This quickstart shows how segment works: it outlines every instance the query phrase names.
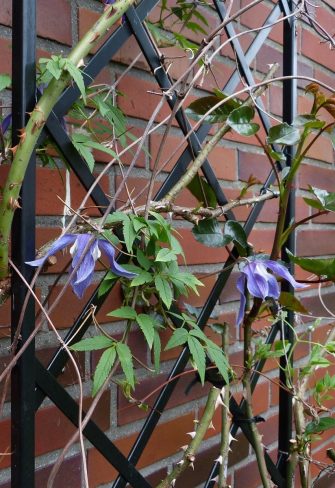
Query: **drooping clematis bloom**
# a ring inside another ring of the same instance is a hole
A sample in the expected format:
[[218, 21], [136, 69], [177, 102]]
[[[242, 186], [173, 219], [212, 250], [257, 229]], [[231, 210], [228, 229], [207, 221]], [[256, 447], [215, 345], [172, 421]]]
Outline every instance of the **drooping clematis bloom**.
[[101, 250], [105, 253], [109, 260], [111, 271], [116, 275], [127, 278], [134, 278], [136, 274], [128, 271], [118, 264], [115, 260], [115, 249], [107, 240], [95, 238], [90, 234], [65, 234], [56, 241], [42, 258], [25, 263], [32, 266], [39, 266], [43, 265], [47, 258], [55, 254], [62, 249], [71, 244], [70, 253], [73, 257], [72, 262], [72, 270], [76, 269], [73, 277], [71, 283], [74, 293], [81, 299], [86, 289], [91, 283], [93, 277], [96, 260], [101, 256]]
[[[306, 286], [297, 282], [284, 265], [269, 259], [261, 259], [256, 256], [254, 259], [250, 258], [241, 270], [241, 275], [237, 281], [237, 288], [241, 294], [240, 303], [240, 307], [237, 320], [237, 325], [240, 325], [243, 319], [246, 302], [245, 291], [245, 285], [252, 296], [263, 299], [270, 297], [276, 300], [279, 298], [280, 292], [279, 285], [275, 276], [273, 275], [277, 275], [290, 283], [295, 289], [303, 288]], [[268, 273], [268, 269], [272, 271], [272, 273]]]

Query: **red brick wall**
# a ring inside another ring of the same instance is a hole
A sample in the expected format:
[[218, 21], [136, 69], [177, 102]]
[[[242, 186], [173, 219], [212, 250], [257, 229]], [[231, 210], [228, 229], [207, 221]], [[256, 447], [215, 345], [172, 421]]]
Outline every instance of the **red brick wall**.
[[[194, 387], [186, 397], [185, 390], [191, 378], [186, 377], [179, 383], [157, 428], [139, 462], [153, 486], [166, 474], [166, 470], [180, 455], [177, 450], [188, 441], [186, 433], [192, 430], [193, 420], [201, 415], [207, 388]], [[38, 0], [38, 55], [66, 52], [95, 20], [102, 6], [99, 1]], [[245, 139], [235, 135], [228, 135], [209, 157], [211, 163], [228, 198], [233, 198], [251, 174], [263, 181], [270, 169], [255, 138]], [[142, 410], [128, 404], [115, 385], [103, 396], [94, 418], [126, 455], [129, 451], [146, 416]], [[118, 97], [118, 103], [127, 115], [134, 134], [141, 134], [159, 98], [148, 91], [156, 91], [157, 87], [142, 56], [131, 72], [124, 77], [117, 88], [124, 94]], [[63, 205], [57, 196], [66, 199], [65, 170], [58, 171], [39, 165], [37, 169], [37, 244], [41, 245], [59, 233]], [[73, 431], [73, 427], [55, 407], [47, 406], [38, 412], [36, 422], [37, 487], [45, 487], [50, 468]], [[324, 137], [310, 151], [297, 180], [297, 217], [302, 218], [310, 215], [311, 209], [305, 205], [302, 198], [308, 184], [334, 191], [335, 175], [330, 138]], [[306, 24], [300, 24], [297, 31], [299, 73], [317, 78], [334, 86], [335, 55]], [[193, 296], [187, 301], [198, 307], [203, 305], [226, 254], [224, 250], [209, 250], [195, 242], [188, 225], [178, 220], [177, 225], [181, 235], [187, 262], [204, 282], [200, 297]], [[333, 254], [334, 215], [313, 219], [296, 233], [298, 254], [308, 256]], [[271, 454], [276, 452], [278, 392], [274, 383], [262, 378], [255, 392], [255, 414], [262, 414], [266, 420], [260, 427]], [[231, 482], [237, 488], [261, 486], [254, 458], [243, 436], [239, 435], [237, 444], [233, 442], [230, 462]], [[175, 485], [181, 488], [194, 488], [206, 479], [212, 462], [218, 456], [217, 445], [219, 440], [220, 422], [219, 417], [215, 421], [216, 430], [210, 430], [201, 452], [196, 459], [194, 472], [190, 470]], [[239, 334], [234, 325], [238, 296], [233, 279], [221, 296], [217, 309], [221, 318], [231, 324], [231, 364], [240, 364], [242, 360]], [[276, 202], [266, 203], [250, 239], [258, 250], [270, 250], [277, 210]], [[0, 11], [0, 72], [11, 72], [11, 0], [2, 0]], [[267, 63], [281, 62], [281, 28], [276, 26], [252, 63], [258, 78], [267, 71]], [[87, 453], [90, 487], [95, 488], [114, 479], [117, 472], [88, 444]], [[98, 78], [112, 84], [140, 50], [132, 38], [121, 49]], [[162, 382], [179, 351], [163, 352], [162, 374], [152, 379], [143, 368], [138, 368], [139, 383], [135, 393], [135, 398], [143, 398]], [[81, 486], [81, 467], [79, 449], [76, 445], [57, 477], [56, 487], [76, 488]], [[58, 329], [67, 329], [83, 304], [68, 289], [61, 303], [51, 315]], [[212, 68], [219, 85], [223, 86], [235, 68], [232, 51], [226, 46], [213, 64]], [[271, 1], [264, 1], [249, 12], [243, 14], [236, 25], [238, 31], [259, 26], [270, 11]], [[142, 154], [128, 183], [128, 190], [135, 193], [145, 185], [150, 174], [151, 163], [147, 155]], [[98, 320], [114, 334], [122, 331], [122, 324], [110, 321], [106, 313], [121, 304], [121, 289], [116, 288], [98, 315]], [[90, 375], [98, 358], [97, 354], [83, 355], [78, 358], [85, 386], [85, 405], [90, 403]], [[57, 345], [55, 338], [46, 325], [37, 342], [38, 354], [45, 364]], [[1, 364], [6, 365], [6, 349], [9, 345], [9, 303], [0, 309]], [[51, 287], [53, 279], [66, 263], [66, 258], [59, 257], [57, 264], [44, 274], [37, 287], [38, 295], [44, 298]], [[282, 100], [280, 83], [272, 86], [263, 98], [266, 107], [275, 116], [280, 116]], [[150, 366], [151, 357], [140, 334], [135, 330], [129, 339], [135, 355]], [[303, 300], [315, 315], [328, 315], [320, 304], [315, 288], [305, 292]], [[0, 453], [9, 451], [10, 422], [8, 416], [0, 421]], [[161, 160], [163, 165], [181, 139], [181, 134], [174, 126], [165, 146]], [[334, 31], [334, 15], [328, 7], [322, 6], [317, 11], [317, 20], [330, 31]], [[119, 170], [113, 168], [103, 180], [103, 188], [112, 195], [121, 178]], [[69, 365], [60, 379], [74, 396], [79, 395], [74, 371]], [[8, 487], [10, 456], [0, 456], [0, 488]], [[84, 193], [79, 182], [71, 175], [71, 204], [75, 209]], [[310, 108], [311, 100], [303, 91], [304, 81], [299, 81], [299, 110], [302, 114]], [[162, 131], [149, 136], [146, 146], [154, 157], [157, 152]], [[179, 76], [188, 63], [185, 59], [175, 59], [169, 71], [172, 76]], [[324, 460], [325, 449], [332, 441], [328, 437], [315, 452], [316, 459]], [[209, 73], [198, 90], [211, 90], [216, 84]], [[264, 370], [275, 381], [277, 377], [276, 363], [269, 361]], [[329, 326], [323, 321], [312, 339], [324, 338]], [[109, 159], [100, 155], [95, 169], [98, 174]], [[332, 289], [325, 290], [327, 304], [334, 310]], [[249, 34], [241, 38], [242, 48], [247, 49], [253, 36]], [[192, 205], [194, 199], [185, 191], [179, 201]], [[207, 16], [212, 27], [218, 23], [214, 14], [207, 9]], [[297, 359], [301, 360], [308, 352], [307, 346], [297, 350]], [[161, 182], [177, 158], [178, 154], [158, 178]], [[245, 208], [236, 211], [236, 215], [244, 221], [248, 212]], [[156, 119], [160, 122], [169, 112], [167, 105]], [[248, 0], [234, 0], [234, 9], [246, 4]], [[7, 167], [1, 166], [0, 171], [1, 182], [5, 178]], [[173, 57], [177, 50], [170, 48], [162, 51]], [[190, 39], [197, 42], [202, 38], [191, 33]], [[122, 163], [129, 165], [131, 158], [127, 156]], [[57, 287], [51, 294], [50, 303], [57, 292]], [[124, 192], [119, 199], [127, 198]]]

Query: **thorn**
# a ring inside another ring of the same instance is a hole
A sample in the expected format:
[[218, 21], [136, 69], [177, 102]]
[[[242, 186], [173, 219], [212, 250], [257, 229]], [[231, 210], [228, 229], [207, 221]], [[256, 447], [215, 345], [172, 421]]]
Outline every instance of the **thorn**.
[[179, 465], [183, 465], [184, 464], [184, 460], [183, 459], [181, 460], [176, 464]]
[[171, 487], [174, 487], [176, 482], [176, 479], [173, 479], [171, 482]]
[[9, 148], [10, 150], [13, 154], [14, 157], [18, 148], [18, 145], [17, 145], [11, 148]]
[[187, 435], [191, 435], [190, 436], [193, 440], [196, 434], [196, 432], [194, 431], [192, 432], [188, 432]]
[[215, 430], [215, 428], [213, 422], [211, 421], [208, 428], [211, 429]]
[[215, 406], [215, 410], [216, 410], [218, 406], [224, 406], [224, 402], [223, 399], [225, 391], [225, 390], [224, 386], [221, 390], [221, 391], [216, 400]]
[[234, 441], [238, 442], [237, 441], [237, 439], [232, 436], [230, 432], [229, 435], [229, 440], [228, 438], [229, 444]]
[[188, 447], [188, 445], [183, 445], [185, 446], [181, 446], [180, 449], [180, 450], [185, 451], [186, 451], [186, 450]]
[[189, 467], [193, 469], [194, 472], [194, 464], [192, 461], [189, 465]]
[[216, 459], [214, 460], [217, 462], [221, 465], [222, 465], [223, 459], [222, 455], [218, 455], [220, 456]]
[[219, 479], [219, 476], [218, 475], [216, 476], [209, 481], [212, 481], [217, 483]]

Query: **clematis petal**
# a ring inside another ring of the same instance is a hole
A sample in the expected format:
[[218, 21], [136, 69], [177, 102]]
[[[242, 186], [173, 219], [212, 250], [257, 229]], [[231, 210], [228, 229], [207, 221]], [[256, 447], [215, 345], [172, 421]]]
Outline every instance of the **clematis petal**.
[[81, 282], [86, 280], [89, 276], [93, 275], [96, 261], [94, 257], [94, 248], [97, 248], [98, 245], [97, 240], [86, 252], [80, 263], [76, 272], [76, 278], [75, 283], [77, 284]]
[[33, 266], [40, 266], [45, 262], [48, 257], [53, 255], [55, 254], [60, 250], [64, 248], [75, 241], [77, 236], [69, 234], [65, 234], [54, 242], [54, 243], [50, 248], [46, 254], [41, 258], [33, 261], [26, 262], [26, 264]]
[[244, 315], [246, 303], [245, 291], [245, 287], [246, 279], [245, 275], [241, 274], [241, 275], [238, 279], [236, 284], [237, 288], [240, 292], [241, 296], [240, 297], [240, 306], [237, 319], [237, 326], [238, 326], [242, 323]]
[[296, 281], [285, 266], [275, 261], [271, 260], [268, 260], [264, 261], [265, 266], [270, 269], [274, 273], [287, 281], [295, 288], [304, 288], [308, 285], [301, 284]]
[[91, 284], [93, 277], [93, 272], [87, 276], [86, 279], [79, 281], [75, 281], [75, 277], [72, 281], [71, 279], [71, 284], [74, 292], [79, 299], [83, 298], [84, 293], [89, 285]]
[[128, 271], [118, 264], [115, 260], [115, 251], [113, 246], [107, 241], [103, 239], [99, 239], [99, 246], [102, 250], [107, 256], [109, 260], [111, 269], [116, 275], [127, 278], [132, 278], [138, 275], [136, 274]]
[[[71, 249], [71, 252], [73, 256], [72, 265], [73, 269], [77, 267], [85, 251], [88, 253], [91, 251], [91, 247], [94, 243], [94, 239], [92, 235], [90, 234], [77, 234], [76, 236], [76, 240], [74, 244]], [[88, 244], [92, 239], [91, 245], [87, 248]]]
[[279, 286], [277, 280], [274, 275], [272, 275], [268, 273], [268, 297], [271, 297], [276, 300], [279, 298], [280, 293]]
[[268, 289], [267, 276], [268, 274], [265, 267], [260, 263], [254, 261], [244, 267], [242, 272], [246, 275], [247, 279], [247, 287], [251, 295], [258, 298], [265, 298], [268, 294]]

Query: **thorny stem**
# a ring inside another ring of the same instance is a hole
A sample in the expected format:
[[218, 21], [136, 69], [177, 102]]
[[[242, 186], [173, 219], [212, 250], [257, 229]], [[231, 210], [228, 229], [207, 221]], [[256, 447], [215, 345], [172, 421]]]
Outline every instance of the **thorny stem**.
[[[230, 434], [231, 416], [229, 411], [230, 391], [230, 386], [228, 382], [224, 388], [224, 393], [222, 409], [222, 427], [221, 432], [220, 459], [218, 486], [220, 488], [228, 488], [227, 478], [228, 462]], [[229, 335], [229, 327], [226, 322], [224, 326], [223, 339], [223, 349], [228, 361]]]
[[[30, 116], [28, 123], [21, 135], [19, 144], [13, 149], [14, 157], [5, 186], [3, 190], [2, 201], [0, 205], [0, 279], [8, 277], [8, 245], [10, 232], [14, 213], [18, 205], [19, 194], [27, 167], [32, 154], [42, 130], [54, 106], [65, 88], [69, 85], [71, 78], [67, 71], [63, 71], [59, 79], [53, 79], [45, 90]], [[105, 11], [94, 25], [84, 36], [74, 48], [68, 56], [68, 60], [76, 66], [80, 66], [84, 57], [88, 55], [93, 45], [118, 21], [129, 6], [133, 4], [135, 0], [119, 0], [121, 1], [107, 7]]]
[[195, 455], [211, 423], [217, 404], [217, 400], [220, 393], [220, 388], [212, 387], [208, 396], [203, 415], [196, 428], [193, 434], [194, 436], [186, 449], [180, 462], [176, 464], [171, 473], [162, 481], [157, 486], [157, 488], [168, 488], [175, 485], [174, 484], [179, 475], [195, 462]]

